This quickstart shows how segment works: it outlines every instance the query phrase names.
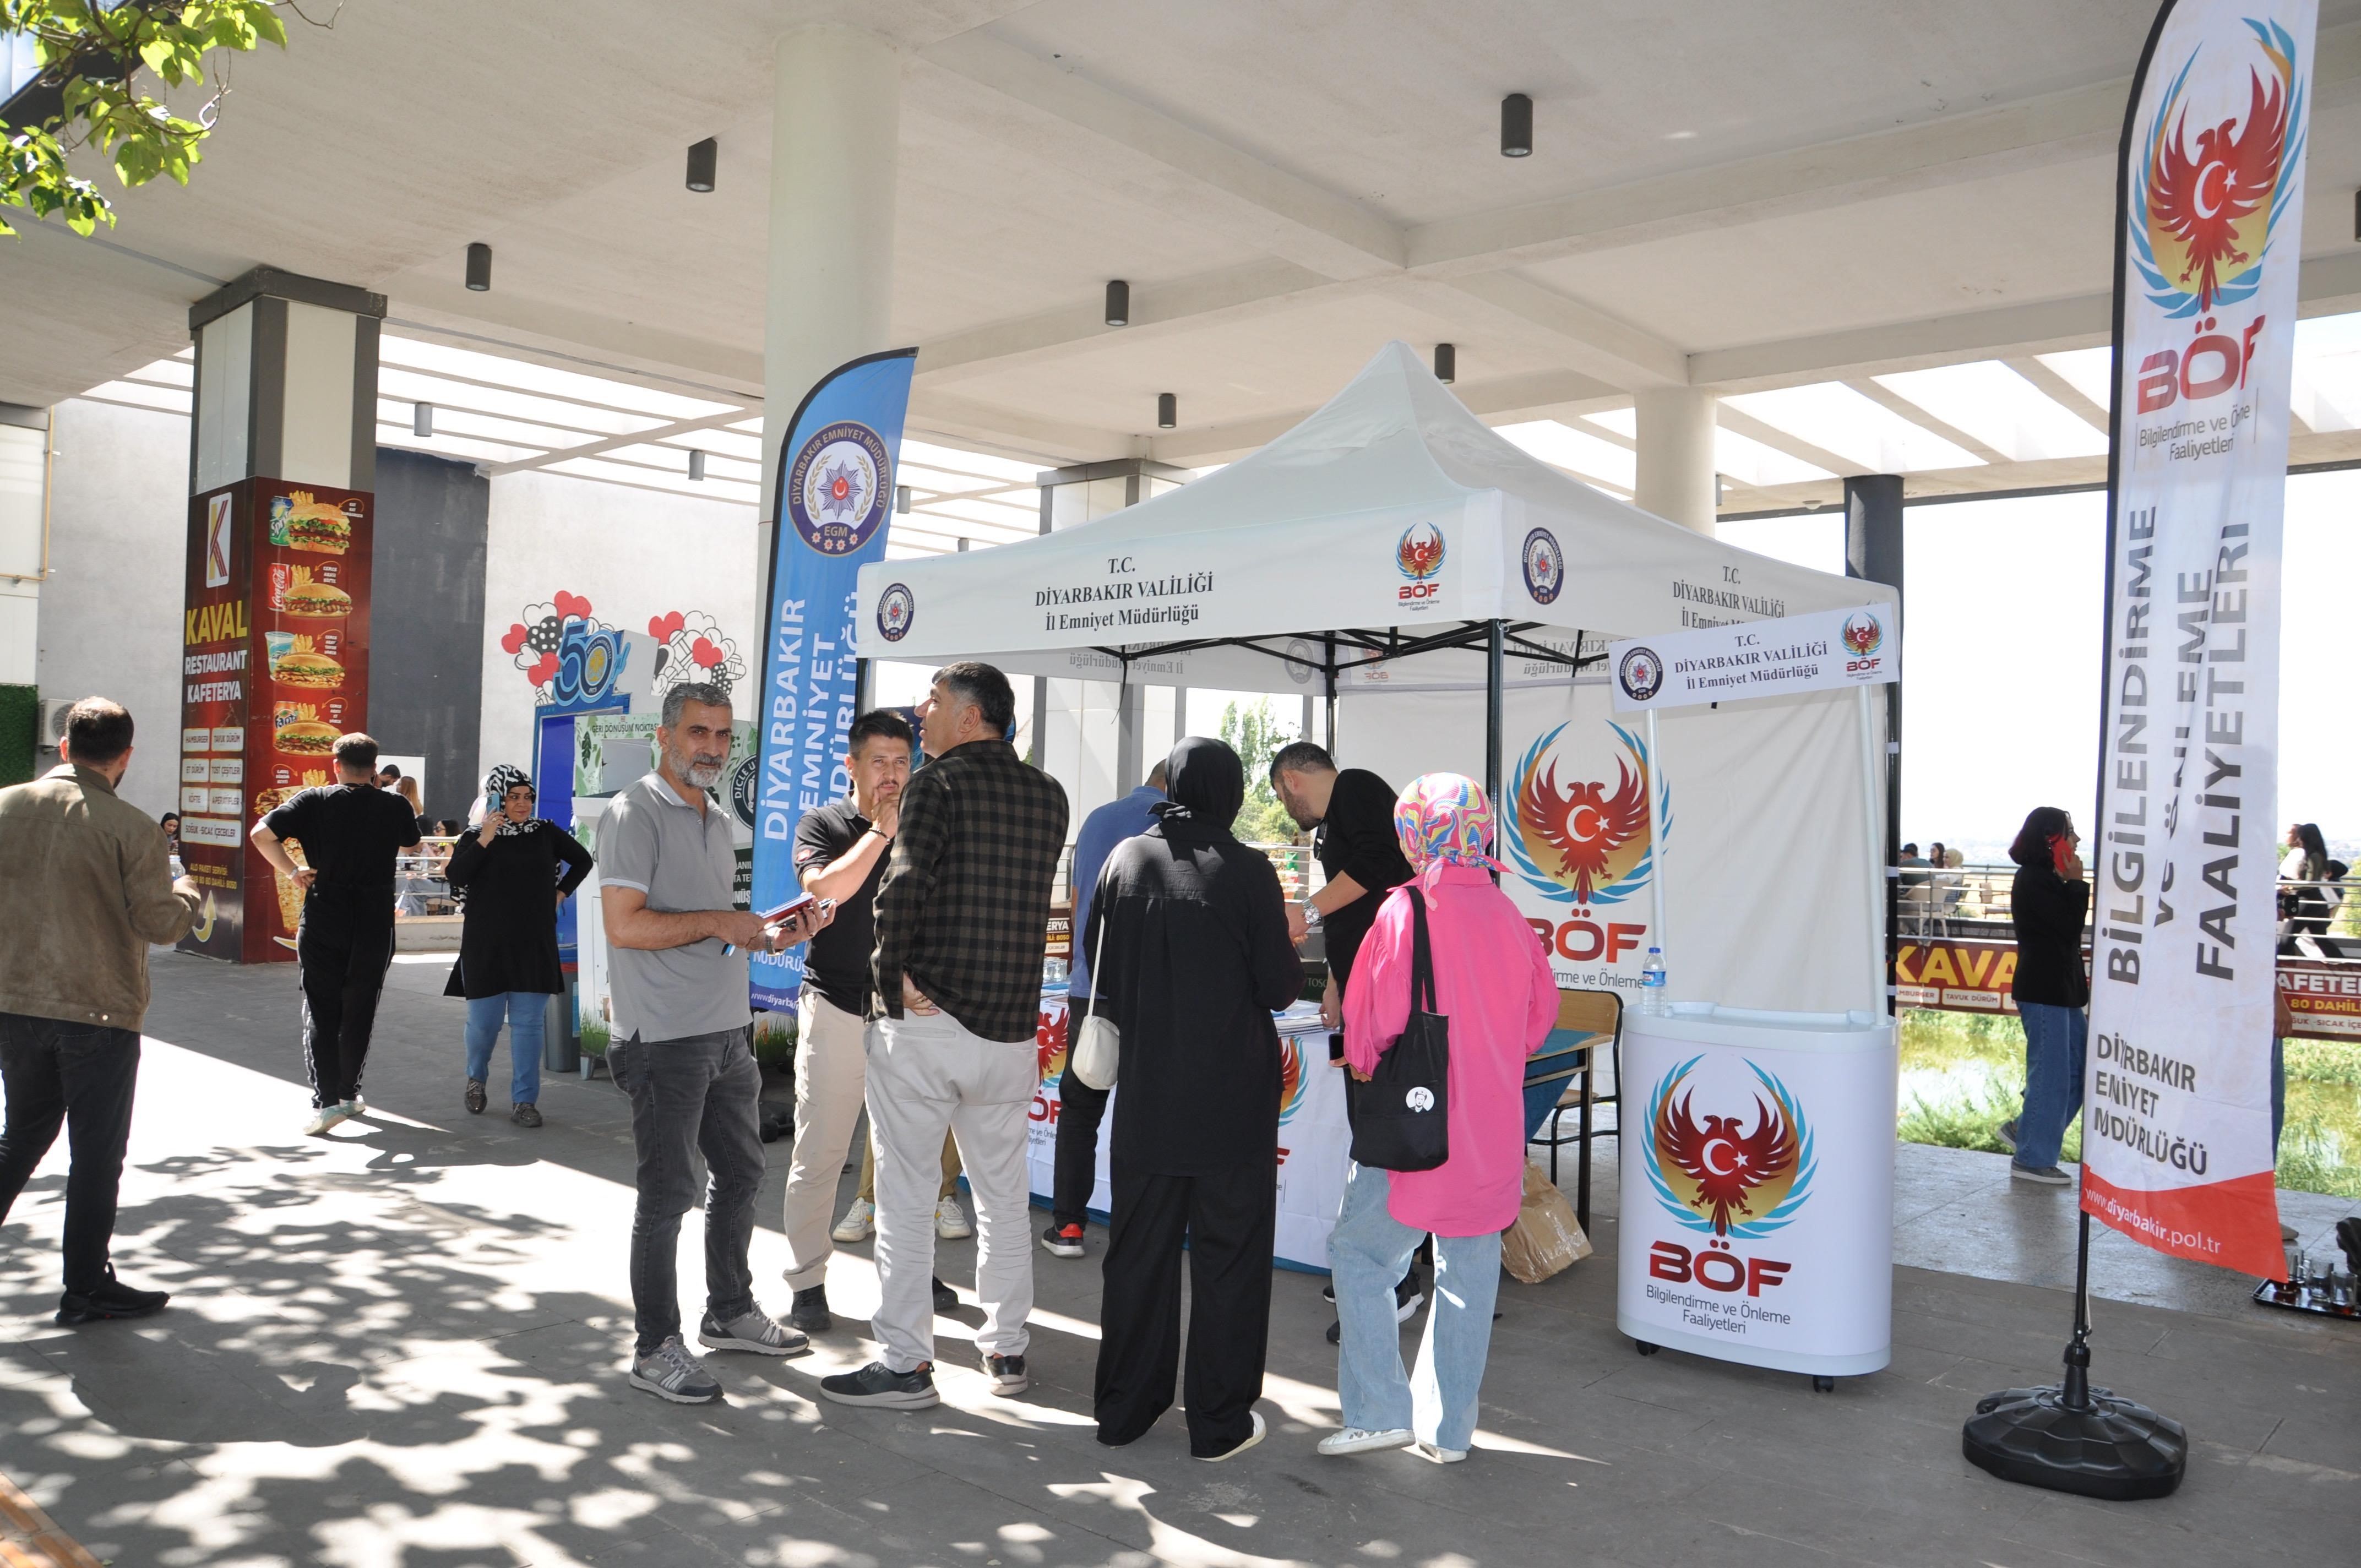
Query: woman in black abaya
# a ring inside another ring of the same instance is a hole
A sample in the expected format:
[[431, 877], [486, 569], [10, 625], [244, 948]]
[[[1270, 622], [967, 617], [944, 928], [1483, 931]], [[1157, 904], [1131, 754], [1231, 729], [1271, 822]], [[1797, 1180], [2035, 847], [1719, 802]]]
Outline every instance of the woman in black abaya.
[[1246, 795], [1243, 765], [1232, 749], [1217, 740], [1187, 738], [1170, 753], [1168, 799], [1155, 807], [1156, 825], [1115, 848], [1098, 880], [1086, 932], [1099, 1005], [1123, 1031], [1110, 1157], [1113, 1195], [1095, 1388], [1099, 1442], [1118, 1446], [1139, 1438], [1171, 1404], [1180, 1359], [1180, 1266], [1186, 1239], [1191, 1304], [1184, 1396], [1192, 1456], [1224, 1460], [1261, 1441], [1266, 1424], [1251, 1408], [1261, 1393], [1270, 1298], [1280, 1060], [1271, 1014], [1294, 1001], [1303, 981], [1275, 871], [1261, 852], [1236, 841], [1230, 829]]

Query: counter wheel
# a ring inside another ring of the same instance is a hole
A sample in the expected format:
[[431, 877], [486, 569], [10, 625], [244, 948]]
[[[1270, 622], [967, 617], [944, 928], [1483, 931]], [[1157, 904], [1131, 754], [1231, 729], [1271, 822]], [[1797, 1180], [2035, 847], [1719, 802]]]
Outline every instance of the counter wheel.
[[1814, 1391], [1823, 1393], [1834, 1391], [1836, 1379], [1830, 1376], [1813, 1375], [1811, 1381]]
[[1642, 1356], [1651, 1356], [1656, 1354], [1661, 1347], [1652, 1343], [1635, 1339], [1633, 1343], [1636, 1350]]

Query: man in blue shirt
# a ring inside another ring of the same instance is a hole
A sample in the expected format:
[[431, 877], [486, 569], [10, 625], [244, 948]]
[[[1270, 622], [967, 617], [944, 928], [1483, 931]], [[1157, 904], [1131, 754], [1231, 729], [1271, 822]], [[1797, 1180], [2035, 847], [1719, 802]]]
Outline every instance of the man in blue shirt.
[[[1143, 785], [1090, 813], [1080, 830], [1073, 851], [1071, 882], [1074, 895], [1068, 1020], [1069, 1039], [1076, 1037], [1091, 994], [1088, 959], [1081, 940], [1100, 872], [1118, 843], [1146, 832], [1154, 822], [1150, 808], [1165, 798], [1166, 763], [1159, 760]], [[1083, 1256], [1083, 1225], [1095, 1181], [1097, 1138], [1111, 1091], [1090, 1089], [1069, 1070], [1061, 1075], [1056, 1143], [1052, 1223], [1042, 1237], [1043, 1247], [1056, 1256], [1073, 1258]]]

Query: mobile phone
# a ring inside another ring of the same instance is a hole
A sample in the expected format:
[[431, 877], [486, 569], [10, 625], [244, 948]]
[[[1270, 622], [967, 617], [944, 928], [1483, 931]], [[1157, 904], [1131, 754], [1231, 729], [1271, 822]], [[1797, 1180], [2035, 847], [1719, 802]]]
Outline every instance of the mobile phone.
[[1329, 1060], [1332, 1065], [1342, 1065], [1345, 1060], [1345, 1036], [1341, 1031], [1334, 1031], [1328, 1034]]

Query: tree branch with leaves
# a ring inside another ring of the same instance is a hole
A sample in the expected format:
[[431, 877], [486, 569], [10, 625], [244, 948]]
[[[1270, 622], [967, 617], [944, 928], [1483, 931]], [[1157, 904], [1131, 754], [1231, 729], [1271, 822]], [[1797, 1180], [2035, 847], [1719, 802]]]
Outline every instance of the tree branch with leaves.
[[[278, 10], [295, 6], [265, 0], [128, 0], [108, 6], [93, 0], [0, 0], [0, 31], [32, 40], [42, 94], [29, 88], [15, 101], [38, 96], [44, 109], [24, 125], [0, 120], [0, 206], [16, 206], [42, 220], [57, 214], [78, 235], [90, 236], [99, 223], [115, 225], [114, 207], [94, 182], [72, 173], [69, 156], [86, 148], [106, 156], [125, 189], [164, 176], [185, 187], [228, 91], [226, 79], [208, 66], [227, 53], [250, 52], [267, 41], [284, 49], [287, 36]], [[178, 114], [143, 84], [142, 72], [166, 89], [207, 82], [213, 92], [191, 118]], [[17, 232], [0, 218], [0, 236]]]

